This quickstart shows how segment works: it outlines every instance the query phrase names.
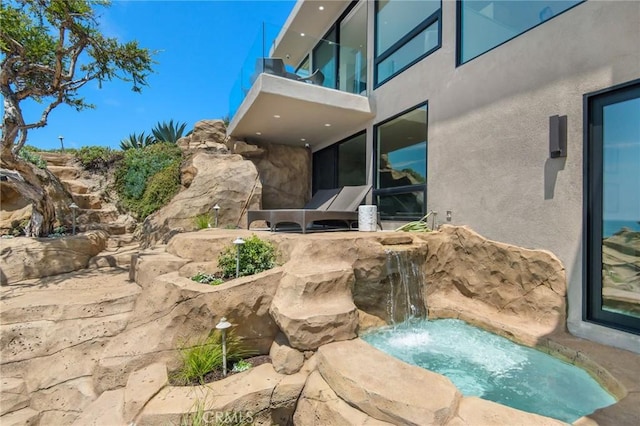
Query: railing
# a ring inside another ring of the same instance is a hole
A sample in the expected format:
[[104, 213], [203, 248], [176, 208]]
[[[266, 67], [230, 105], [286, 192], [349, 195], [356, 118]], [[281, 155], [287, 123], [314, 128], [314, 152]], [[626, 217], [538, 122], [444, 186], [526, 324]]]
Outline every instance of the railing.
[[[367, 95], [367, 61], [365, 48], [351, 48], [328, 40], [318, 39], [301, 32], [290, 29], [283, 31], [278, 27], [262, 23], [255, 40], [251, 47], [233, 86], [229, 98], [229, 119], [233, 118], [260, 73], [268, 73], [283, 78], [358, 94]], [[281, 42], [285, 39], [296, 52], [304, 52], [304, 54], [289, 55], [276, 49], [276, 41]], [[295, 67], [306, 57], [306, 66]], [[316, 52], [315, 58], [312, 52]]]

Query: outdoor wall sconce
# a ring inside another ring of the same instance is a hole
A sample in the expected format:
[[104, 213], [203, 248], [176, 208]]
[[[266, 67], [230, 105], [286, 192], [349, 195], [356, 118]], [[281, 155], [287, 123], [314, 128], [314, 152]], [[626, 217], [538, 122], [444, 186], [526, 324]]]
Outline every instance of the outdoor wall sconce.
[[567, 156], [567, 115], [561, 116], [555, 115], [549, 117], [549, 152], [550, 158], [558, 158]]

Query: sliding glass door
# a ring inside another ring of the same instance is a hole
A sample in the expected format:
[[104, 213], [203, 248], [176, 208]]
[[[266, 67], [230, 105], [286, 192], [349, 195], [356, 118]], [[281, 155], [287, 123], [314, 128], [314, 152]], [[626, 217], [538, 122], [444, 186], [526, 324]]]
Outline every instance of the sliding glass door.
[[603, 92], [586, 96], [586, 106], [588, 111], [587, 170], [587, 202], [586, 206], [587, 218], [587, 282], [586, 319], [640, 334], [640, 81]]

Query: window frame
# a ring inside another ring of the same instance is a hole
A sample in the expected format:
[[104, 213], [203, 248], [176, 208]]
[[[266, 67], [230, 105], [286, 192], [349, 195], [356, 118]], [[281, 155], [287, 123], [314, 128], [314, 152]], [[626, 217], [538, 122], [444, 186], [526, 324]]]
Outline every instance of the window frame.
[[397, 221], [421, 219], [426, 214], [427, 206], [427, 198], [428, 192], [427, 190], [428, 176], [425, 176], [426, 181], [424, 184], [408, 185], [389, 188], [378, 188], [379, 158], [379, 133], [377, 128], [408, 113], [419, 108], [426, 107], [427, 119], [425, 125], [427, 127], [426, 132], [427, 137], [425, 151], [425, 162], [427, 169], [425, 174], [428, 175], [428, 144], [429, 112], [429, 102], [425, 101], [406, 109], [373, 125], [373, 167], [371, 168], [373, 173], [372, 180], [373, 184], [372, 195], [372, 202], [377, 205], [377, 197], [386, 195], [403, 194], [414, 192], [423, 192], [424, 199], [423, 208], [420, 216], [405, 215], [403, 216], [385, 216], [381, 215], [381, 219], [388, 220], [399, 220]]
[[[333, 158], [334, 166], [335, 164], [334, 171], [332, 178], [334, 188], [338, 187], [339, 175], [339, 167], [340, 155], [339, 146], [344, 143], [348, 142], [356, 138], [365, 135], [365, 150], [366, 148], [366, 129], [362, 129], [362, 130], [355, 133], [338, 141], [327, 146], [317, 151], [312, 154], [312, 176], [314, 176], [314, 163], [313, 158], [316, 153], [321, 151], [330, 150], [334, 152]], [[315, 193], [318, 189], [315, 183], [315, 178], [312, 182], [312, 193], [316, 194]], [[366, 152], [365, 154], [365, 162], [366, 160]], [[366, 175], [366, 169], [365, 171], [365, 177]]]
[[586, 2], [588, 0], [583, 0], [543, 21], [512, 37], [473, 57], [463, 62], [461, 60], [462, 48], [462, 18], [461, 20], [462, 12], [462, 2], [466, 0], [456, 0], [456, 49], [455, 56], [456, 68], [472, 61], [490, 52], [532, 30], [546, 23], [572, 9]]
[[594, 122], [594, 116], [598, 108], [598, 118], [602, 118], [603, 107], [627, 99], [634, 99], [640, 96], [640, 78], [632, 81], [624, 83], [605, 89], [583, 95], [583, 231], [582, 270], [583, 278], [582, 317], [584, 321], [627, 332], [640, 335], [640, 318], [630, 316], [602, 309], [602, 282], [603, 186], [603, 154], [604, 142], [602, 132]]
[[[373, 65], [373, 88], [376, 89], [396, 76], [400, 74], [440, 48], [442, 44], [442, 0], [440, 0], [440, 6], [437, 11], [433, 13], [421, 22], [386, 50], [379, 55], [377, 54], [378, 48], [378, 23], [377, 19], [379, 0], [375, 0], [374, 5], [374, 43], [373, 54], [374, 58]], [[378, 65], [405, 45], [427, 28], [438, 21], [438, 43], [432, 48], [409, 63], [381, 81], [378, 81]]]

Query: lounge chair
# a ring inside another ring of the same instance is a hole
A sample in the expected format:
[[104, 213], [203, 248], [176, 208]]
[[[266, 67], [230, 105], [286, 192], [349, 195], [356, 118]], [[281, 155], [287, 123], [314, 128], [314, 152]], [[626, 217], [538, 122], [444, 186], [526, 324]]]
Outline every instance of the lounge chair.
[[248, 211], [247, 218], [247, 230], [253, 221], [263, 220], [269, 223], [271, 231], [275, 231], [278, 225], [282, 223], [295, 223], [299, 225], [303, 234], [307, 232], [307, 227], [314, 222], [327, 221], [337, 221], [344, 222], [351, 229], [352, 225], [358, 221], [358, 214], [357, 209], [371, 189], [371, 185], [362, 186], [346, 186], [338, 190], [319, 190], [303, 209], [283, 209]]

